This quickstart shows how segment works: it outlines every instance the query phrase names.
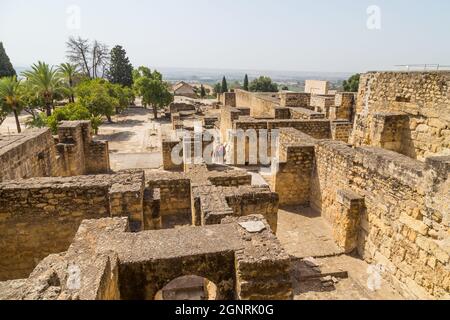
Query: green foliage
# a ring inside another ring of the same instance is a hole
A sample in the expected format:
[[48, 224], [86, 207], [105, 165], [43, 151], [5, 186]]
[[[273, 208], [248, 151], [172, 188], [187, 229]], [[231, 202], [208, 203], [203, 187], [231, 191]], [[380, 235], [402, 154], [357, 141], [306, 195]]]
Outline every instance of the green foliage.
[[228, 92], [228, 86], [227, 81], [225, 77], [225, 75], [222, 80], [221, 90], [221, 94], [222, 93]]
[[170, 91], [170, 85], [162, 80], [162, 75], [156, 70], [152, 72], [148, 68], [144, 67], [139, 67], [134, 73], [134, 89], [137, 95], [138, 95], [142, 98], [142, 102], [144, 106], [150, 105], [153, 109], [155, 120], [157, 117], [157, 110], [163, 108], [171, 103], [174, 99], [173, 95]]
[[12, 77], [17, 75], [16, 72], [13, 67], [8, 56], [7, 55], [2, 42], [0, 42], [0, 78], [5, 77]]
[[71, 103], [75, 102], [75, 82], [77, 78], [78, 76], [79, 78], [78, 68], [76, 65], [68, 63], [62, 63], [58, 68], [58, 70], [65, 83], [66, 88], [65, 93]]
[[18, 117], [22, 109], [23, 105], [21, 83], [20, 79], [18, 82], [16, 75], [11, 77], [5, 77], [0, 80], [0, 106], [3, 110], [2, 113], [6, 113], [13, 112], [15, 117], [16, 125], [18, 133], [22, 132], [20, 124]]
[[249, 82], [248, 75], [246, 74], [244, 79], [243, 88], [245, 91], [249, 91]]
[[94, 117], [105, 116], [111, 121], [111, 117], [120, 106], [120, 102], [115, 88], [111, 86], [111, 84], [103, 79], [95, 79], [91, 80], [86, 80], [80, 83], [76, 89], [76, 93], [78, 98], [78, 102], [90, 112]]
[[204, 85], [203, 87], [203, 83], [200, 88], [200, 96], [202, 99], [206, 97], [206, 91]]
[[[92, 116], [90, 111], [80, 103], [70, 103], [65, 106], [56, 109], [51, 116], [47, 117], [41, 113], [37, 121], [37, 122], [41, 121], [41, 119], [45, 121], [48, 127], [50, 127], [52, 131], [56, 134], [58, 126], [58, 124], [62, 121], [90, 120]], [[95, 131], [98, 128], [93, 127]]]
[[111, 51], [111, 57], [110, 66], [108, 74], [108, 78], [111, 83], [115, 84], [119, 84], [126, 87], [132, 87], [133, 83], [133, 68], [127, 56], [126, 55], [126, 51], [120, 46], [115, 46]]
[[27, 128], [41, 128], [46, 127], [48, 126], [47, 121], [48, 119], [45, 113], [41, 112], [41, 113], [34, 114], [26, 120], [25, 124]]
[[359, 88], [360, 74], [356, 74], [352, 76], [347, 80], [344, 80], [343, 85], [345, 93], [346, 92], [358, 92]]
[[63, 96], [65, 87], [63, 78], [61, 76], [60, 72], [47, 64], [43, 62], [39, 61], [38, 63], [33, 65], [30, 71], [23, 72], [23, 76], [27, 78], [27, 80], [29, 87], [35, 94], [37, 96], [41, 97], [45, 105], [47, 112], [47, 116], [50, 116], [53, 105], [55, 99], [59, 99]]
[[216, 83], [213, 88], [214, 93], [217, 97], [217, 95], [222, 93], [222, 87], [220, 83]]
[[251, 82], [249, 87], [250, 91], [255, 92], [278, 92], [278, 85], [272, 82], [272, 79], [269, 77], [267, 77], [262, 76], [257, 79], [256, 79]]

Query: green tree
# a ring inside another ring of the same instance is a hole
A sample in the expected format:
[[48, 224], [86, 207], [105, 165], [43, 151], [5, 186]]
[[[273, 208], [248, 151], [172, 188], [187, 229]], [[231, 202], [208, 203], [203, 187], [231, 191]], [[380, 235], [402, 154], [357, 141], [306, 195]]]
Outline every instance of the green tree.
[[36, 123], [30, 123], [31, 126], [39, 127], [42, 124], [38, 122], [42, 120], [45, 125], [51, 128], [52, 132], [56, 134], [59, 123], [63, 121], [89, 120], [90, 120], [95, 133], [96, 134], [98, 133], [98, 129], [101, 122], [101, 117], [92, 115], [88, 108], [84, 106], [79, 102], [74, 103], [70, 103], [63, 107], [56, 109], [54, 113], [49, 117], [47, 117], [41, 113], [42, 117], [38, 117]]
[[272, 78], [268, 77], [261, 76], [251, 82], [249, 87], [250, 91], [255, 92], [278, 92], [278, 85], [272, 82]]
[[114, 84], [119, 84], [126, 87], [132, 87], [133, 83], [133, 68], [129, 60], [123, 47], [118, 45], [112, 49], [110, 54], [111, 58], [108, 76], [109, 81]]
[[8, 56], [7, 55], [2, 42], [0, 42], [0, 78], [5, 77], [12, 77], [17, 75], [16, 72], [13, 67]]
[[344, 91], [347, 92], [358, 92], [359, 88], [360, 74], [354, 74], [356, 75], [352, 75], [348, 80], [344, 80], [343, 85]]
[[17, 80], [16, 75], [11, 77], [5, 77], [0, 80], [0, 98], [1, 102], [0, 104], [4, 113], [13, 112], [15, 119], [18, 133], [21, 133], [21, 128], [18, 116], [19, 116], [22, 106], [21, 87], [21, 82]]
[[75, 102], [75, 79], [77, 78], [78, 74], [78, 69], [76, 65], [68, 63], [62, 63], [58, 68], [58, 70], [61, 74], [61, 76], [64, 80], [67, 87], [68, 95], [70, 104]]
[[91, 115], [95, 117], [105, 116], [111, 124], [112, 121], [112, 116], [116, 109], [120, 107], [120, 102], [118, 98], [111, 93], [111, 88], [108, 86], [110, 85], [106, 80], [102, 79], [94, 79], [92, 80], [86, 80], [80, 83], [76, 89], [76, 93], [78, 98], [78, 102], [84, 107], [88, 109]]
[[171, 103], [174, 99], [173, 95], [170, 91], [170, 85], [162, 80], [162, 74], [157, 71], [150, 72], [150, 69], [141, 66], [135, 74], [135, 81], [134, 88], [138, 95], [142, 97], [142, 101], [145, 108], [148, 104], [152, 107], [154, 115], [154, 119], [158, 119], [158, 109], [163, 108]]
[[27, 78], [27, 81], [32, 89], [36, 95], [41, 97], [45, 105], [47, 116], [51, 115], [54, 104], [55, 99], [64, 91], [64, 83], [62, 78], [59, 72], [52, 67], [47, 64], [43, 62], [39, 61], [38, 63], [33, 65], [30, 71], [23, 72], [23, 76]]
[[215, 96], [217, 96], [222, 93], [222, 87], [220, 83], [216, 83], [213, 88], [213, 89]]
[[222, 80], [221, 91], [223, 93], [224, 93], [228, 92], [228, 88], [227, 81], [225, 77], [225, 75]]
[[244, 79], [243, 88], [245, 91], [249, 91], [249, 82], [248, 75], [246, 74]]
[[200, 95], [202, 99], [206, 97], [206, 91], [204, 86], [202, 85], [204, 84], [201, 84], [200, 91]]

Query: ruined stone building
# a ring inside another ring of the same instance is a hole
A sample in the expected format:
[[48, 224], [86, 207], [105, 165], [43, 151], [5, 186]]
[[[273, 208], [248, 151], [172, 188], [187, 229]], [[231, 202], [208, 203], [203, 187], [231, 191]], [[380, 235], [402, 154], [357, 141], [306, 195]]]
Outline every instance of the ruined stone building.
[[[296, 294], [293, 266], [297, 261], [280, 242], [279, 213], [282, 208], [294, 206], [307, 209], [319, 215], [330, 227], [332, 240], [342, 253], [358, 257], [369, 264], [382, 266], [384, 279], [404, 298], [437, 299], [450, 297], [450, 178], [450, 73], [407, 73], [373, 72], [362, 76], [359, 93], [308, 92], [253, 93], [240, 90], [219, 96], [220, 110], [205, 112], [189, 104], [173, 104], [168, 111], [174, 135], [161, 137], [162, 170], [130, 170], [111, 172], [109, 167], [108, 144], [91, 138], [89, 122], [62, 123], [56, 137], [47, 130], [25, 132], [22, 136], [0, 136], [0, 299], [155, 299], [173, 296], [182, 285], [199, 292], [200, 296], [221, 299], [292, 299]], [[197, 145], [206, 148], [208, 143], [197, 141], [192, 124], [200, 121], [203, 132], [215, 130], [221, 133], [220, 143], [230, 145], [231, 164], [212, 164], [204, 159], [190, 163], [184, 155], [179, 163], [173, 163], [173, 153], [185, 154]], [[263, 148], [257, 137], [246, 136], [241, 146], [233, 131], [255, 129], [258, 135], [267, 132], [269, 164], [259, 154], [254, 160], [251, 150]], [[265, 169], [265, 184], [256, 183], [248, 168], [255, 165]], [[193, 275], [209, 280], [203, 285], [195, 281], [174, 286], [172, 280]], [[237, 163], [239, 147], [244, 149], [243, 163]], [[181, 128], [191, 133], [183, 137], [175, 133]]]

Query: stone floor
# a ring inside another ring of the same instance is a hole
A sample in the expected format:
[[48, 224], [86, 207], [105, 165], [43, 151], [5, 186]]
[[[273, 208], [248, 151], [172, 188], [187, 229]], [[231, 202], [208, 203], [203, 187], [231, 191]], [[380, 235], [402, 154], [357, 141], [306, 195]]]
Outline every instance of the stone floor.
[[[332, 239], [331, 227], [319, 214], [310, 208], [296, 207], [279, 209], [277, 236], [284, 247], [293, 258], [294, 262], [293, 275], [295, 300], [395, 300], [403, 298], [385, 280], [381, 279], [381, 285], [375, 292], [369, 289], [370, 266], [364, 261], [358, 258], [343, 254], [342, 250], [336, 245]], [[304, 259], [308, 260], [307, 264]]]
[[278, 216], [278, 230], [277, 235], [280, 240], [289, 254], [298, 258], [315, 257], [322, 257], [338, 255], [344, 252], [337, 246], [333, 240], [331, 227], [321, 217], [319, 213], [310, 208], [294, 207], [289, 208], [280, 208]]
[[153, 121], [153, 115], [152, 111], [141, 108], [130, 108], [122, 114], [117, 116], [113, 117], [113, 124], [105, 123], [100, 128], [96, 139], [107, 140], [109, 143], [111, 168], [114, 170], [133, 169], [157, 169], [161, 167], [162, 162], [160, 146], [161, 129], [164, 124], [158, 121]]

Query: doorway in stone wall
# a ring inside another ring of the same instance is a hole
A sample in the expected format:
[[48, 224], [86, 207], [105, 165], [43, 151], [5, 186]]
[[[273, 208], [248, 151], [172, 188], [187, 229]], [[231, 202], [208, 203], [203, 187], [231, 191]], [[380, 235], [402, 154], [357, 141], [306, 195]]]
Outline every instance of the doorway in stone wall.
[[183, 276], [175, 279], [170, 282], [155, 294], [154, 300], [185, 301], [217, 300], [217, 286], [212, 282], [205, 278], [193, 275]]

